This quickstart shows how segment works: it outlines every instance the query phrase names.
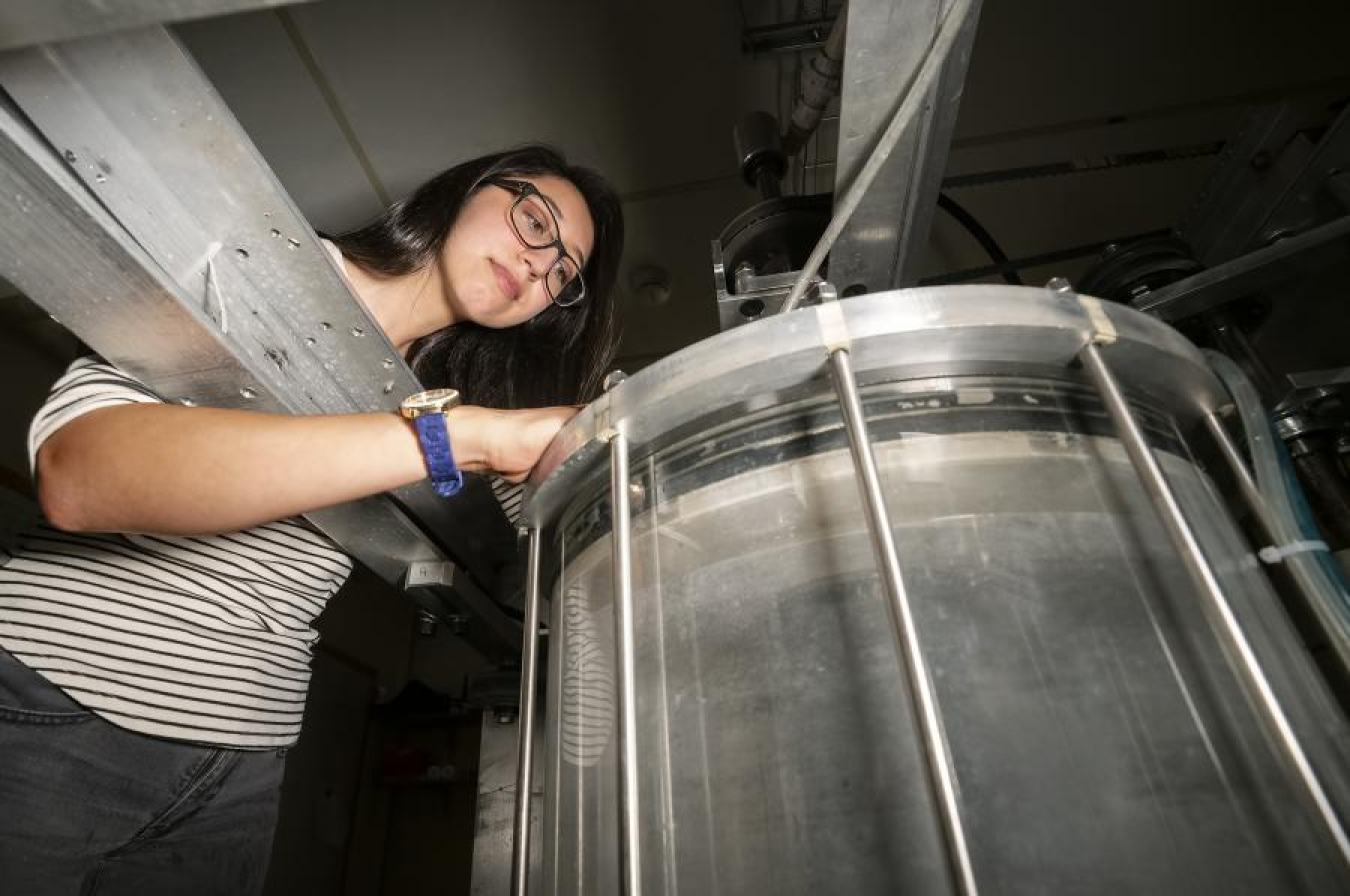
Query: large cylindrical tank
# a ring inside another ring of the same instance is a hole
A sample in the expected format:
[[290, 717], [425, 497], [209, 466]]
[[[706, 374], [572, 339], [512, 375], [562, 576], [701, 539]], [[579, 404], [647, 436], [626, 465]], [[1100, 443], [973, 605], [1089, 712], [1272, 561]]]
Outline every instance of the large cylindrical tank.
[[574, 421], [556, 446], [530, 513], [547, 530], [552, 559], [542, 865], [532, 892], [593, 896], [620, 892], [613, 548], [606, 435], [620, 429], [630, 438], [640, 892], [652, 895], [957, 893], [904, 667], [888, 612], [837, 400], [824, 367], [829, 350], [846, 345], [854, 360], [902, 574], [937, 703], [974, 880], [983, 894], [1326, 894], [1348, 889], [1345, 858], [1263, 709], [1134, 470], [1098, 395], [1073, 362], [1079, 347], [1107, 327], [1102, 353], [1121, 381], [1149, 442], [1334, 812], [1345, 818], [1350, 734], [1229, 512], [1194, 435], [1199, 416], [1225, 400], [1194, 347], [1153, 318], [1041, 290], [976, 287], [883, 294], [793, 313], [716, 337], [632, 377]]

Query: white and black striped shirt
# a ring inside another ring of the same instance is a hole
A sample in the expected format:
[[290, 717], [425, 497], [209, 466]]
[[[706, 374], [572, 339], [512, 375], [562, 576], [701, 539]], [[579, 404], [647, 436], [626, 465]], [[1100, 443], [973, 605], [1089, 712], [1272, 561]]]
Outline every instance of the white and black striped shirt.
[[[144, 734], [245, 749], [288, 746], [298, 737], [310, 673], [311, 648], [318, 636], [310, 624], [351, 572], [351, 558], [297, 520], [284, 520], [237, 532], [195, 537], [66, 533], [44, 524], [25, 535], [0, 570], [0, 645], [92, 711], [120, 726]], [[45, 439], [70, 420], [93, 409], [129, 403], [159, 403], [161, 399], [133, 378], [96, 358], [77, 360], [56, 384], [29, 431], [30, 462]]]

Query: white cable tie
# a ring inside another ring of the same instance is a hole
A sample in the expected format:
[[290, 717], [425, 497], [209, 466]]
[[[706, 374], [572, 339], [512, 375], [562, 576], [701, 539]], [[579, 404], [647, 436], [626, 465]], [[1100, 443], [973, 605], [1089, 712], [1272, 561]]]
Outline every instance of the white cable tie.
[[1322, 540], [1301, 540], [1278, 546], [1269, 546], [1261, 548], [1258, 555], [1262, 561], [1268, 564], [1276, 564], [1293, 555], [1317, 551], [1329, 552], [1329, 546]]

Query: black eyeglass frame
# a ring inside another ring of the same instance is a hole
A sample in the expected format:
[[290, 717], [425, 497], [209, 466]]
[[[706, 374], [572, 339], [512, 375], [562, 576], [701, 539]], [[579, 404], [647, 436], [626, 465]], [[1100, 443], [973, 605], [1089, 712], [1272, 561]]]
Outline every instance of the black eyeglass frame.
[[[565, 257], [576, 267], [577, 273], [573, 280], [564, 285], [562, 292], [570, 292], [575, 285], [575, 296], [564, 301], [554, 295], [547, 274], [544, 279], [545, 289], [553, 303], [561, 307], [570, 307], [582, 301], [586, 296], [586, 286], [582, 272], [583, 267], [579, 261], [571, 256], [562, 241], [561, 227], [547, 197], [531, 182], [501, 177], [486, 178], [485, 183], [507, 190], [515, 195], [507, 216], [513, 231], [522, 244], [531, 249], [556, 249], [558, 254], [554, 261], [550, 263], [549, 270]], [[517, 207], [529, 196], [537, 196], [550, 219], [556, 236], [552, 241], [542, 244], [533, 243], [517, 226], [514, 214]]]

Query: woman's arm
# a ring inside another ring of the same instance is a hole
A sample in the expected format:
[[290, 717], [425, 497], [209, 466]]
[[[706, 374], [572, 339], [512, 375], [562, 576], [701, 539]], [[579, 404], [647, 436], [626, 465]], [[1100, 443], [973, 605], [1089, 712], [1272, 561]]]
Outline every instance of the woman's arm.
[[[38, 494], [43, 511], [55, 527], [76, 531], [141, 532], [164, 534], [198, 534], [231, 531], [386, 491], [427, 476], [417, 438], [410, 423], [394, 413], [302, 416], [153, 404], [134, 404], [93, 410], [65, 424], [44, 442], [37, 455]], [[510, 478], [523, 478], [563, 424], [576, 412], [573, 408], [503, 411], [463, 406], [446, 414], [456, 464], [466, 471], [495, 470]]]

